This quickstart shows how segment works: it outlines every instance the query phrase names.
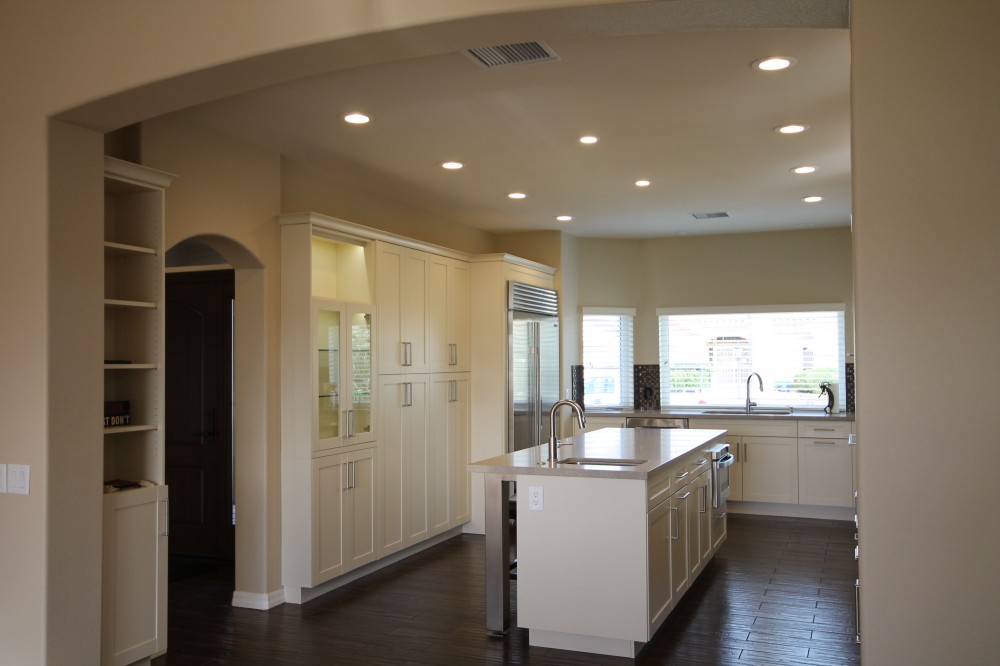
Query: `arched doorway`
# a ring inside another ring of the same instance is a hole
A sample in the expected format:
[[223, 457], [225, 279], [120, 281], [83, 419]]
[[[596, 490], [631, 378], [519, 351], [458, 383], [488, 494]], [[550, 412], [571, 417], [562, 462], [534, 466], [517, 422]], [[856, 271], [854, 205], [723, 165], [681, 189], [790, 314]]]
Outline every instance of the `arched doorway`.
[[[259, 259], [242, 244], [223, 235], [203, 234], [186, 239], [172, 246], [165, 256], [169, 282], [185, 286], [176, 327], [171, 324], [168, 304], [167, 344], [176, 354], [167, 356], [167, 378], [180, 383], [181, 400], [171, 400], [171, 386], [167, 386], [168, 474], [175, 482], [171, 526], [176, 526], [177, 552], [206, 558], [225, 559], [229, 553], [235, 563], [234, 604], [242, 596], [254, 597], [254, 588], [252, 573], [260, 568], [267, 555], [252, 544], [267, 511], [265, 498], [249, 489], [260, 485], [260, 470], [266, 467], [266, 429], [261, 423], [266, 417], [264, 269]], [[169, 340], [171, 336], [189, 336], [203, 333], [209, 336], [198, 340]], [[171, 405], [188, 413], [171, 415]], [[252, 597], [237, 605], [257, 605]], [[196, 358], [206, 352], [215, 358]]]

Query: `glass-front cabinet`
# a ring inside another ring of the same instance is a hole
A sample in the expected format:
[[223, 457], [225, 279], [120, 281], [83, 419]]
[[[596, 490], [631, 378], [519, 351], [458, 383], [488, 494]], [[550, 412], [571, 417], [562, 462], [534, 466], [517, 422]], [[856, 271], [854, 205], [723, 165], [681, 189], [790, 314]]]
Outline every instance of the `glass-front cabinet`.
[[317, 404], [313, 429], [313, 450], [317, 451], [373, 441], [373, 382], [372, 347], [373, 311], [372, 306], [314, 298], [313, 305], [315, 364], [315, 376], [314, 394]]

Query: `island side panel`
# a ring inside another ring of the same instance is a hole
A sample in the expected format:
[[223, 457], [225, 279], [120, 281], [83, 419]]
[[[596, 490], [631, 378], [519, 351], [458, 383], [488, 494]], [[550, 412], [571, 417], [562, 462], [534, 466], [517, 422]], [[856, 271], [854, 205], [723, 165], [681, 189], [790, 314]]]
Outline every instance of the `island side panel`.
[[[517, 547], [518, 551], [518, 598], [517, 625], [530, 629], [635, 641], [647, 641], [647, 556], [646, 533], [647, 524], [646, 483], [640, 480], [530, 475], [518, 475]], [[528, 498], [532, 485], [543, 489], [543, 510], [529, 511]]]

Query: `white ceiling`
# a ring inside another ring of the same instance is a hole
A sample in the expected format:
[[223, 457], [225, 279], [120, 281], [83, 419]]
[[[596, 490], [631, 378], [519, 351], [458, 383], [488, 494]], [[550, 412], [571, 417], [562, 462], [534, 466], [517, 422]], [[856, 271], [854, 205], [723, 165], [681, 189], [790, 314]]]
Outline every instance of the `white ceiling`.
[[[184, 111], [186, 116], [222, 131], [279, 151], [291, 160], [316, 165], [339, 177], [458, 222], [492, 232], [556, 229], [578, 236], [649, 237], [846, 226], [850, 219], [849, 36], [846, 28], [730, 30], [591, 37], [537, 36], [561, 57], [558, 61], [485, 70], [459, 51], [337, 71], [247, 93]], [[749, 64], [767, 55], [794, 56], [798, 64], [783, 72], [759, 72]], [[347, 125], [340, 118], [357, 109], [375, 118], [366, 126]], [[773, 128], [791, 122], [810, 125], [802, 135], [780, 136]], [[691, 213], [728, 211], [727, 219], [695, 220]], [[819, 168], [815, 175], [795, 176], [789, 169], [806, 163]], [[461, 171], [444, 171], [439, 164], [456, 159], [467, 165]], [[584, 133], [600, 136], [599, 143], [586, 147], [577, 141]], [[801, 198], [815, 193], [826, 198], [821, 204], [803, 204]], [[514, 190], [529, 194], [522, 202], [506, 198]], [[633, 183], [643, 177], [653, 186], [640, 190]], [[572, 222], [557, 222], [556, 214], [574, 215]]]

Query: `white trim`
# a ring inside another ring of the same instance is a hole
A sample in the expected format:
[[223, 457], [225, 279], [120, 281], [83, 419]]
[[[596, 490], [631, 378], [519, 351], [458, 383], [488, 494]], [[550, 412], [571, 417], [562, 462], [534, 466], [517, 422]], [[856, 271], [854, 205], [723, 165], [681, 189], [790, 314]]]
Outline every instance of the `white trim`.
[[833, 311], [846, 312], [846, 303], [817, 303], [813, 304], [750, 305], [719, 306], [656, 308], [656, 315], [712, 314], [768, 313], [775, 312], [816, 312]]
[[268, 610], [284, 603], [285, 599], [284, 591], [279, 589], [265, 594], [261, 593], [254, 593], [239, 591], [234, 591], [231, 604], [235, 607], [245, 608], [259, 610]]
[[581, 308], [582, 314], [587, 315], [601, 315], [624, 316], [636, 317], [636, 308], [608, 307], [595, 307], [585, 306]]
[[849, 521], [853, 519], [855, 510], [851, 507], [842, 507], [811, 505], [773, 503], [761, 502], [734, 501], [730, 500], [727, 504], [727, 512], [734, 514], [741, 514], [837, 520]]

